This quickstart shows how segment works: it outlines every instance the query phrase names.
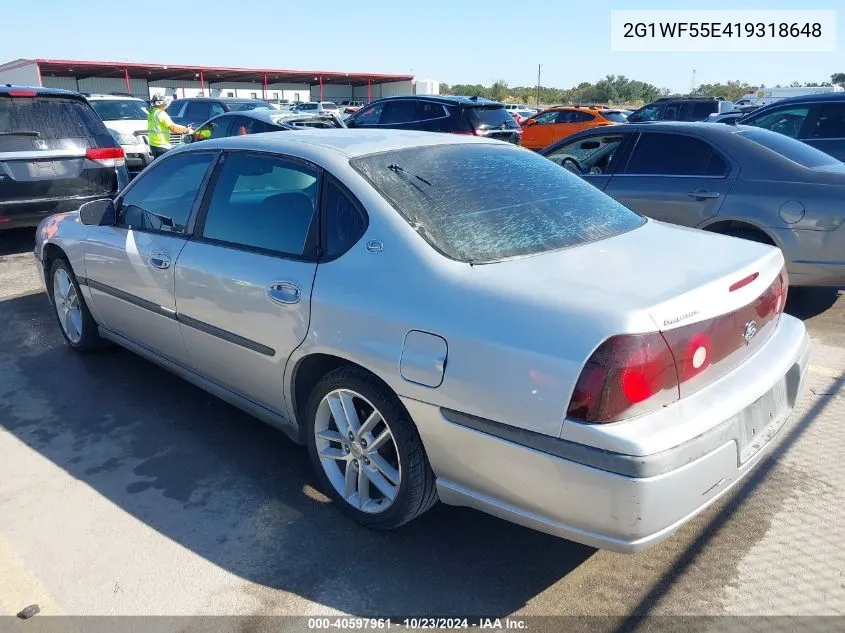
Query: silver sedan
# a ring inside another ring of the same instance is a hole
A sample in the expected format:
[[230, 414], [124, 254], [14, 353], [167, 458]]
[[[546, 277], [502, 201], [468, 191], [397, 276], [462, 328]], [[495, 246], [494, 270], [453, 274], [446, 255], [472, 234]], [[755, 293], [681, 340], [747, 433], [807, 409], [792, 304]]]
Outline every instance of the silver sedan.
[[41, 223], [35, 249], [62, 334], [72, 349], [88, 352], [107, 341], [118, 343], [281, 429], [308, 449], [321, 483], [342, 511], [366, 526], [385, 529], [405, 524], [437, 502], [471, 506], [517, 523], [598, 547], [630, 552], [658, 543], [748, 475], [793, 409], [807, 368], [810, 344], [802, 322], [782, 313], [788, 286], [782, 253], [769, 246], [664, 224], [634, 213], [574, 175], [528, 150], [489, 139], [400, 131], [308, 130], [211, 140], [172, 151], [150, 167], [113, 201], [98, 201]]

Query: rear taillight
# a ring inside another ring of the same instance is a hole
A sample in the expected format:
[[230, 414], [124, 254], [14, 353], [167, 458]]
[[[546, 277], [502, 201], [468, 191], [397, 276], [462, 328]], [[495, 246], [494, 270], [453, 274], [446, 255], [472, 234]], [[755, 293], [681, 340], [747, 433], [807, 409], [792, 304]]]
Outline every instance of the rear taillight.
[[37, 95], [37, 92], [34, 90], [9, 90], [6, 94], [12, 97], [33, 97]]
[[[576, 385], [567, 412], [568, 417], [591, 423], [615, 422], [657, 409], [694, 392], [724, 375], [740, 363], [770, 335], [785, 305], [789, 279], [784, 268], [766, 290], [750, 303], [735, 311], [701, 322], [665, 331], [646, 334], [614, 336], [600, 345], [586, 364]], [[750, 284], [758, 277], [756, 273], [740, 280], [743, 286]], [[736, 290], [733, 284], [728, 292]]]
[[86, 158], [94, 161], [105, 167], [112, 167], [123, 166], [125, 163], [124, 151], [119, 147], [117, 148], [88, 148], [86, 151]]
[[567, 413], [569, 417], [589, 422], [614, 422], [636, 414], [642, 410], [651, 410], [675, 401], [679, 398], [678, 380], [673, 356], [666, 342], [659, 333], [636, 335], [621, 335], [610, 338], [599, 347], [587, 363], [576, 385]]

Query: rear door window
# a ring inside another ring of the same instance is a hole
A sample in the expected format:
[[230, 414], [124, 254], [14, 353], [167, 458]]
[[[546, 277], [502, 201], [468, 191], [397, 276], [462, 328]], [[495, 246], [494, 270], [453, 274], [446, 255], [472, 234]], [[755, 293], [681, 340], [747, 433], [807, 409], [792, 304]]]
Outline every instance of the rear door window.
[[845, 139], [845, 103], [824, 103], [818, 105], [818, 114], [813, 129], [809, 131], [808, 138], [821, 139]]
[[419, 100], [421, 101], [417, 101], [416, 116], [416, 120], [423, 121], [443, 118], [447, 116], [444, 106], [440, 104]]
[[702, 121], [714, 112], [716, 112], [718, 107], [717, 102], [705, 101], [694, 101], [689, 103], [685, 116], [685, 120], [694, 121]]
[[178, 155], [156, 163], [136, 181], [120, 202], [118, 212], [118, 224], [137, 230], [148, 230], [172, 233], [184, 233], [196, 198], [209, 167], [214, 159], [215, 153], [198, 152]]
[[592, 114], [587, 112], [581, 111], [571, 111], [571, 122], [576, 123], [582, 123], [591, 121], [596, 117]]
[[350, 164], [373, 185], [420, 236], [445, 256], [461, 261], [479, 263], [567, 248], [613, 236], [639, 227], [645, 220], [583, 180], [540, 155], [505, 144], [448, 144], [383, 152], [353, 159]]
[[416, 101], [408, 99], [400, 100], [388, 101], [384, 106], [380, 119], [380, 124], [398, 124], [411, 122], [415, 120], [417, 108]]
[[794, 138], [800, 138], [801, 132], [810, 110], [809, 106], [805, 105], [799, 105], [797, 106], [784, 106], [765, 113], [761, 113], [756, 116], [743, 121], [743, 124], [747, 124], [766, 129]]
[[234, 153], [228, 155], [215, 185], [202, 228], [202, 234], [206, 239], [284, 255], [303, 256], [315, 214], [318, 183], [318, 171], [297, 161], [257, 154]]
[[[193, 101], [188, 103], [186, 110], [183, 116], [183, 118], [193, 122], [202, 122], [206, 121], [210, 118], [211, 104], [207, 102], [197, 101]], [[222, 108], [218, 114], [223, 114]]]
[[717, 176], [725, 176], [729, 170], [729, 165], [713, 147], [701, 139], [683, 135], [662, 133], [643, 133], [638, 140], [626, 167], [625, 174], [650, 175]]

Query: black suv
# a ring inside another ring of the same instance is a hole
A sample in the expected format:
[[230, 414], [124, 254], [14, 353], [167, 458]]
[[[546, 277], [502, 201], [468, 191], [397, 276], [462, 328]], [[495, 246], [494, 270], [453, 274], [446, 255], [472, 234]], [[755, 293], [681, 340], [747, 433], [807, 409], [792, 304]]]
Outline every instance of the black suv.
[[787, 135], [802, 141], [840, 160], [845, 162], [845, 93], [837, 92], [802, 96], [784, 99], [758, 109], [740, 118], [737, 124], [757, 126]]
[[501, 103], [475, 97], [451, 96], [428, 96], [387, 97], [373, 102], [359, 110], [344, 121], [351, 128], [389, 128], [451, 133], [484, 136], [519, 144], [523, 131]]
[[122, 149], [84, 97], [79, 93], [63, 90], [6, 85], [0, 87], [0, 229], [35, 226], [45, 217], [54, 213], [75, 210], [85, 202], [116, 195], [129, 181]]
[[167, 113], [176, 124], [199, 126], [217, 115], [232, 111], [243, 111], [257, 109], [276, 109], [268, 102], [257, 99], [195, 97], [191, 98], [176, 99], [167, 106]]
[[703, 121], [713, 114], [720, 114], [733, 110], [733, 103], [719, 98], [711, 97], [669, 96], [660, 98], [636, 110], [627, 117], [627, 122], [636, 123], [654, 121]]

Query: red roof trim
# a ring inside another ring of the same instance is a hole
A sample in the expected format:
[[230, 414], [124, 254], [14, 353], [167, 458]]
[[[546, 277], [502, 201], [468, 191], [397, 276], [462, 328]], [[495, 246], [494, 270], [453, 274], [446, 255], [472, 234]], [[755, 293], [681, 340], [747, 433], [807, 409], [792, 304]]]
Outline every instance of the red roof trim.
[[414, 75], [398, 75], [378, 73], [367, 73], [309, 70], [298, 70], [202, 66], [179, 65], [169, 64], [151, 64], [131, 62], [105, 62], [85, 60], [68, 60], [40, 59], [30, 60], [42, 65], [65, 65], [82, 69], [89, 67], [107, 67], [149, 70], [182, 70], [196, 72], [237, 72], [250, 74], [257, 73], [299, 75], [305, 76], [309, 75], [329, 77], [350, 77], [379, 79], [397, 81], [404, 81], [413, 79]]

